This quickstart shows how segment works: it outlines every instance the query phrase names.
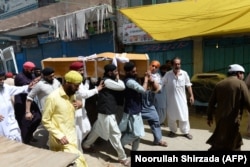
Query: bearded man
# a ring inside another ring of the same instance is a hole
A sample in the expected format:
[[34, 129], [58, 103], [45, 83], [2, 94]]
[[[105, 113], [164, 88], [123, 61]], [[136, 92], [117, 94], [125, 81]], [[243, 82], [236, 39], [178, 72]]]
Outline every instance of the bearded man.
[[54, 76], [54, 70], [51, 68], [47, 67], [43, 69], [41, 73], [42, 73], [42, 77], [41, 79], [36, 85], [29, 93], [27, 96], [26, 103], [26, 117], [28, 120], [32, 119], [32, 114], [30, 111], [31, 104], [35, 97], [37, 97], [41, 108], [40, 107], [41, 113], [43, 113], [45, 100], [48, 95], [54, 90], [60, 86], [61, 84]]
[[88, 166], [82, 153], [78, 150], [77, 145], [77, 137], [75, 125], [75, 113], [76, 109], [83, 107], [75, 104], [76, 99], [75, 94], [79, 87], [82, 82], [82, 76], [77, 72], [72, 70], [65, 74], [63, 84], [58, 88], [49, 94], [46, 99], [44, 107], [44, 111], [42, 117], [42, 122], [44, 127], [48, 130], [49, 134], [49, 142], [50, 150], [55, 151], [60, 151], [72, 153], [79, 155], [74, 164], [78, 167], [86, 167]]
[[97, 105], [98, 117], [90, 133], [87, 138], [83, 143], [83, 151], [87, 152], [91, 152], [94, 150], [91, 146], [97, 139], [99, 136], [105, 140], [109, 140], [113, 147], [116, 151], [118, 155], [119, 162], [124, 165], [128, 166], [130, 162], [128, 160], [124, 150], [121, 143], [121, 133], [116, 120], [117, 108], [119, 104], [119, 100], [120, 92], [126, 89], [123, 81], [119, 79], [118, 71], [116, 66], [112, 64], [107, 64], [104, 68], [104, 75], [102, 79], [105, 86], [99, 93], [98, 98]]
[[[37, 103], [33, 102], [31, 106], [31, 110], [33, 113], [33, 119], [31, 120], [26, 120], [25, 118], [26, 112], [25, 114], [26, 108], [26, 103], [27, 93], [22, 93], [14, 96], [14, 103], [15, 115], [18, 122], [20, 128], [23, 141], [26, 144], [30, 144], [31, 141], [35, 141], [33, 139], [33, 134], [39, 125], [41, 121], [41, 114], [38, 106]], [[27, 85], [33, 82], [37, 82], [40, 78], [35, 79], [34, 72], [35, 64], [32, 62], [28, 61], [23, 64], [23, 68], [22, 72], [18, 73], [15, 78], [14, 80], [15, 86], [20, 86]]]
[[[44, 106], [46, 97], [54, 90], [58, 88], [61, 84], [54, 76], [54, 69], [47, 67], [41, 71], [42, 77], [40, 80], [29, 93], [27, 96], [26, 103], [26, 107], [25, 118], [28, 120], [32, 120], [34, 116], [31, 111], [31, 106], [33, 101], [36, 101], [39, 105], [41, 113], [42, 114], [43, 114]], [[40, 141], [40, 142], [44, 148], [47, 148], [48, 135], [49, 135], [47, 130], [41, 125], [36, 129], [39, 129], [38, 133], [43, 135], [42, 136], [47, 140], [44, 140], [44, 143]]]
[[17, 121], [15, 118], [15, 114], [12, 102], [11, 100], [12, 96], [22, 93], [28, 93], [28, 92], [33, 84], [32, 82], [30, 85], [18, 86], [9, 85], [4, 83], [5, 77], [5, 72], [0, 72], [0, 99], [1, 103], [0, 108], [0, 136], [4, 136], [11, 140], [17, 141], [18, 142], [22, 142], [21, 134], [20, 129], [18, 125]]

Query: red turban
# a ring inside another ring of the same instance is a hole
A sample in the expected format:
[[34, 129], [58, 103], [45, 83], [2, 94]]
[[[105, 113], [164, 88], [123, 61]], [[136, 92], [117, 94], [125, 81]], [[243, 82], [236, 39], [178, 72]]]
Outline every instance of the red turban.
[[31, 70], [35, 68], [35, 64], [29, 61], [28, 61], [23, 64], [23, 68], [27, 70], [27, 69]]
[[75, 61], [77, 62], [73, 62], [70, 66], [70, 70], [74, 70], [77, 71], [82, 68], [83, 68], [83, 62], [79, 61]]
[[5, 74], [6, 78], [12, 78], [13, 77], [13, 73], [12, 72], [8, 72]]

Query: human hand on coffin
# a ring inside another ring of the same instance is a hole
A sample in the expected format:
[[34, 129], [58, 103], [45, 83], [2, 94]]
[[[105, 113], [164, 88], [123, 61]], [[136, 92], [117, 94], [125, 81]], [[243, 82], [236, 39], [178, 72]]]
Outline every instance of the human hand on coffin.
[[129, 62], [129, 59], [126, 57], [116, 57], [117, 61], [122, 62], [120, 63], [124, 63]]

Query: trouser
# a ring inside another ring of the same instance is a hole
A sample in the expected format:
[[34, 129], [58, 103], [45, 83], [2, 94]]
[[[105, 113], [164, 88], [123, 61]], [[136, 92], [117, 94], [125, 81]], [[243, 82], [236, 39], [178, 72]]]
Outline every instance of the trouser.
[[[180, 131], [184, 134], [188, 134], [190, 130], [190, 126], [189, 121], [179, 121], [179, 125]], [[171, 132], [172, 132], [176, 133], [177, 131], [177, 120], [172, 120], [172, 119], [168, 117], [168, 126]]]
[[132, 144], [132, 150], [134, 151], [138, 150], [140, 141], [140, 138], [145, 135], [144, 128], [144, 126], [142, 118], [141, 113], [136, 114], [132, 115], [128, 114], [124, 112], [123, 115], [123, 116], [120, 122], [119, 127], [122, 132], [122, 136], [121, 141], [122, 145], [124, 146], [128, 144]]
[[[118, 126], [116, 121], [114, 122], [110, 122], [111, 126], [110, 124], [109, 136], [109, 140], [111, 144], [116, 151], [118, 155], [118, 159], [121, 160], [125, 160], [127, 157], [124, 150], [122, 145], [121, 142], [121, 133]], [[96, 122], [93, 127], [93, 128], [89, 134], [87, 138], [83, 143], [83, 147], [88, 148], [94, 143], [99, 136], [95, 131], [96, 127], [97, 129]], [[101, 120], [96, 120], [99, 121]]]
[[26, 119], [24, 116], [21, 121], [22, 122], [22, 126], [20, 127], [21, 131], [22, 139], [23, 139], [23, 143], [28, 144], [29, 144], [30, 140], [33, 138], [33, 134], [36, 130], [39, 125], [40, 125], [41, 121], [41, 117], [40, 113], [33, 113], [33, 118], [30, 122], [30, 120], [26, 120]]
[[147, 120], [152, 132], [154, 137], [154, 141], [153, 142], [154, 144], [158, 144], [161, 141], [162, 137], [161, 127], [160, 125], [159, 118], [158, 114], [156, 110], [150, 110], [150, 112], [142, 110], [141, 115], [142, 115], [142, 119]]
[[124, 146], [128, 144], [132, 144], [132, 151], [134, 151], [138, 150], [140, 141], [140, 137], [136, 136], [131, 133], [125, 133], [122, 135], [121, 142], [123, 146]]
[[29, 143], [33, 136], [33, 134], [39, 125], [40, 125], [41, 121], [41, 117], [42, 117], [39, 109], [36, 103], [34, 102], [32, 102], [31, 107], [31, 111], [33, 115], [33, 119], [31, 120], [26, 120], [25, 115], [25, 105], [21, 103], [17, 103], [14, 105], [16, 118], [18, 122], [21, 132], [22, 140], [23, 138], [23, 143], [28, 144], [30, 144]]

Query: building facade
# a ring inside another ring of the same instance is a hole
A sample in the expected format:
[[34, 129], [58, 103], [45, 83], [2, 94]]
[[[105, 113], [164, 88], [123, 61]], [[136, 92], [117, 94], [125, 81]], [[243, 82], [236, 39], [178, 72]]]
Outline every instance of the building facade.
[[[151, 60], [156, 59], [162, 63], [177, 56], [182, 59], [182, 68], [186, 70], [191, 76], [198, 73], [210, 72], [221, 73], [226, 73], [228, 64], [237, 63], [243, 65], [248, 73], [250, 70], [250, 61], [248, 57], [250, 52], [249, 41], [249, 34], [206, 36], [183, 39], [172, 41], [158, 42], [153, 40], [150, 35], [144, 32], [138, 27], [119, 12], [119, 9], [123, 8], [166, 3], [176, 3], [180, 0], [85, 0], [84, 3], [80, 0], [70, 0], [66, 1], [50, 0], [29, 1], [29, 4], [24, 5], [24, 0], [16, 1], [9, 0], [7, 5], [7, 1], [0, 1], [0, 48], [2, 49], [10, 45], [14, 46], [17, 63], [20, 72], [23, 62], [28, 60], [32, 61], [39, 67], [41, 67], [41, 60], [50, 57], [88, 56], [96, 53], [107, 52], [114, 52], [143, 53], [147, 53]], [[81, 31], [81, 36], [74, 35], [70, 30], [73, 26], [60, 26], [60, 20], [64, 20], [64, 25], [75, 25], [65, 21], [75, 16], [74, 14], [79, 11], [83, 12], [103, 4], [109, 5], [107, 15], [101, 15], [104, 10], [96, 10], [95, 17], [84, 17], [86, 20], [80, 20], [81, 23], [85, 22], [84, 26], [85, 32]], [[37, 18], [37, 22], [30, 22], [33, 18]], [[16, 27], [10, 27], [15, 23]], [[4, 7], [9, 5], [8, 10]], [[51, 24], [52, 20], [56, 24]], [[61, 27], [69, 27], [64, 29]]]
[[[148, 53], [151, 59], [158, 59], [163, 64], [165, 60], [170, 59], [176, 56], [181, 57], [183, 62], [182, 68], [186, 70], [192, 77], [194, 74], [207, 72], [222, 73], [227, 74], [227, 68], [229, 64], [237, 63], [242, 65], [245, 67], [247, 74], [250, 70], [250, 61], [248, 58], [250, 49], [249, 46], [249, 33], [239, 34], [220, 35], [212, 36], [203, 36], [193, 37], [172, 41], [160, 42], [154, 41], [150, 39], [149, 35], [144, 32], [137, 30], [141, 28], [139, 28], [120, 13], [118, 11], [117, 17], [118, 31], [118, 35], [120, 40], [124, 45], [124, 50], [130, 52], [139, 52]], [[128, 1], [117, 0], [117, 7], [118, 9], [145, 5], [165, 3], [174, 3], [177, 1], [157, 0], [126, 0]]]
[[[2, 49], [11, 45], [14, 46], [18, 69], [22, 71], [22, 63], [28, 60], [32, 61], [39, 67], [41, 67], [41, 60], [50, 57], [67, 57], [88, 56], [96, 53], [109, 52], [114, 52], [115, 47], [113, 30], [114, 25], [112, 19], [113, 15], [112, 10], [112, 0], [89, 0], [83, 1], [79, 0], [57, 1], [50, 1], [36, 1], [37, 8], [20, 13], [16, 12], [8, 17], [0, 20], [0, 46]], [[9, 1], [14, 4], [15, 1]]]

